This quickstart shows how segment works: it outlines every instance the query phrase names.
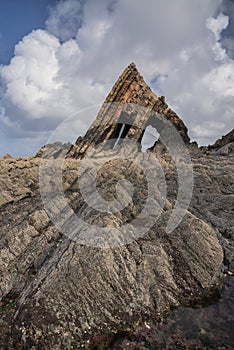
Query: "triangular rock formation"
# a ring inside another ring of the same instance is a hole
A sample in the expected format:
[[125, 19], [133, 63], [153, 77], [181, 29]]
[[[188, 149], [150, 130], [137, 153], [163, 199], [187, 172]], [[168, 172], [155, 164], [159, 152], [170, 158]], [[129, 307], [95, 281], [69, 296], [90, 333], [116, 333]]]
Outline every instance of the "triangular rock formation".
[[[168, 120], [177, 130], [180, 134], [184, 143], [188, 145], [190, 141], [187, 128], [184, 123], [174, 111], [168, 107], [164, 96], [159, 97], [152, 91], [138, 71], [134, 63], [131, 63], [123, 72], [118, 79], [111, 90], [98, 114], [97, 118], [95, 119], [84, 137], [78, 138], [77, 142], [76, 155], [80, 157], [89, 148], [112, 138], [117, 138], [123, 125], [125, 125], [122, 131], [122, 137], [132, 139], [141, 143], [146, 127], [151, 124], [160, 134], [163, 127], [164, 120]], [[139, 106], [138, 112], [136, 114], [136, 106]], [[127, 104], [127, 112], [123, 110]], [[144, 108], [140, 112], [140, 107]]]

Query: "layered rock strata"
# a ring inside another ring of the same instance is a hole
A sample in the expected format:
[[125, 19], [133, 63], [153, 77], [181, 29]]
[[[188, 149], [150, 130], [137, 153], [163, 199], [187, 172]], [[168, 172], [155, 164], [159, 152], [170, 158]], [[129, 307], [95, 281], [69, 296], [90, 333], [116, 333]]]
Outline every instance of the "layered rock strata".
[[[233, 254], [231, 245], [233, 237], [233, 158], [232, 153], [222, 157], [198, 153], [193, 158], [195, 184], [191, 204], [179, 226], [171, 234], [166, 231], [167, 222], [172, 212], [178, 190], [175, 165], [167, 153], [158, 155], [158, 160], [164, 170], [168, 189], [167, 198], [159, 218], [142, 237], [135, 237], [128, 244], [106, 248], [88, 246], [71, 239], [56, 227], [46, 211], [41, 197], [39, 175], [43, 151], [59, 161], [63, 146], [51, 145], [42, 149], [36, 157], [18, 158], [6, 156], [0, 160], [0, 187], [1, 191], [0, 212], [0, 270], [1, 326], [0, 349], [76, 349], [87, 347], [94, 334], [112, 333], [123, 329], [143, 320], [162, 320], [165, 312], [182, 304], [188, 304], [200, 298], [221, 281], [223, 274], [223, 260], [231, 269]], [[131, 222], [144, 208], [149, 192], [144, 171], [133, 162], [118, 159], [118, 147], [110, 150], [117, 158], [103, 165], [97, 175], [97, 187], [100, 195], [108, 201], [116, 199], [116, 184], [126, 178], [132, 184], [131, 192], [122, 182], [122, 200], [133, 197], [122, 210], [114, 213], [100, 213], [85, 202], [77, 182], [77, 177], [83, 177], [86, 188], [90, 186], [90, 178], [82, 173], [82, 159], [90, 147], [113, 137], [117, 123], [110, 120], [103, 129], [99, 129], [99, 119], [108, 115], [105, 105], [83, 139], [79, 138], [63, 165], [63, 187], [65, 196], [72, 210], [86, 222], [96, 227], [97, 236], [101, 227], [114, 228]], [[162, 118], [169, 119], [181, 135], [185, 144], [189, 144], [187, 129], [179, 117], [169, 109], [164, 100], [156, 97], [137, 72], [136, 67], [132, 64], [124, 71], [105, 102], [127, 102], [151, 107], [158, 112], [157, 126]], [[144, 117], [139, 128], [129, 129], [123, 137], [141, 140], [143, 127], [153, 120]], [[56, 195], [56, 169], [52, 168], [47, 186], [53, 200]], [[136, 164], [140, 156], [142, 162], [151, 160], [152, 152], [139, 153], [136, 149]], [[149, 177], [155, 177], [154, 167], [149, 167]]]

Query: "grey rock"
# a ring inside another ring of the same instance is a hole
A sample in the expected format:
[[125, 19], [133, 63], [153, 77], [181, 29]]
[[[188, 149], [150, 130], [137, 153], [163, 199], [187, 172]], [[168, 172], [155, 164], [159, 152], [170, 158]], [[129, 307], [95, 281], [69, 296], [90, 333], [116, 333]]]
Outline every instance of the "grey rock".
[[[77, 182], [78, 174], [83, 181], [84, 186], [88, 191], [92, 177], [82, 170], [82, 159], [89, 144], [82, 139], [82, 149], [78, 141], [76, 146], [57, 144], [46, 146], [34, 157], [23, 158], [14, 158], [6, 156], [0, 160], [0, 186], [1, 192], [0, 209], [0, 296], [1, 300], [0, 313], [1, 322], [0, 349], [71, 349], [87, 347], [94, 334], [115, 331], [140, 320], [161, 319], [163, 314], [169, 309], [202, 297], [212, 288], [219, 283], [223, 275], [223, 260], [230, 270], [233, 266], [233, 180], [233, 156], [229, 154], [221, 157], [217, 155], [208, 156], [199, 151], [196, 145], [193, 145], [193, 159], [195, 182], [192, 201], [179, 226], [171, 234], [166, 231], [167, 222], [172, 212], [177, 193], [177, 179], [175, 165], [168, 154], [162, 149], [157, 154], [157, 145], [141, 156], [143, 164], [153, 155], [157, 157], [165, 173], [168, 189], [167, 199], [158, 220], [146, 230], [145, 234], [140, 237], [135, 237], [132, 221], [143, 210], [149, 191], [144, 173], [140, 167], [127, 160], [116, 159], [105, 164], [97, 174], [98, 193], [108, 202], [115, 200], [119, 204], [130, 202], [122, 211], [104, 213], [97, 211], [85, 202]], [[106, 239], [125, 239], [120, 237], [111, 237], [111, 229], [129, 223], [132, 230], [132, 238], [128, 243], [113, 247], [100, 246], [96, 247], [83, 244], [66, 235], [71, 217], [69, 212], [72, 207], [73, 212], [94, 228], [86, 234], [100, 239], [101, 227], [107, 227]], [[64, 206], [60, 193], [56, 192], [57, 169], [60, 165], [64, 150], [69, 153], [63, 166], [63, 189], [68, 205]], [[64, 216], [63, 232], [54, 225], [42, 199], [42, 188], [51, 195], [47, 204], [53, 212], [54, 218], [58, 215], [58, 224]], [[44, 153], [54, 162], [42, 182], [38, 182]], [[152, 205], [149, 209], [149, 216], [154, 214], [154, 208], [159, 208], [162, 195], [159, 184], [162, 178], [158, 177], [158, 184], [154, 189], [158, 197], [152, 199]], [[185, 142], [189, 144], [186, 127], [176, 114], [170, 110], [170, 117], [181, 130]], [[147, 214], [138, 221], [138, 225], [148, 226]], [[154, 167], [148, 167], [151, 178], [155, 176]], [[122, 197], [115, 196], [119, 185], [121, 189]], [[91, 163], [86, 162], [87, 167], [92, 170]], [[104, 156], [99, 154], [98, 162]], [[130, 187], [124, 179], [132, 183]], [[159, 103], [165, 103], [162, 97]], [[113, 152], [119, 153], [117, 147]]]

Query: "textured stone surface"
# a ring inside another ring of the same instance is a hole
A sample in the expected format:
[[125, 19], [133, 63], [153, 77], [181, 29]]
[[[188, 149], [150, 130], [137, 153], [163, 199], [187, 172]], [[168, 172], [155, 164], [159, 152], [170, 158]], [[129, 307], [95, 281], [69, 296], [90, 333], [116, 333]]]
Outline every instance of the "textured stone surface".
[[[110, 331], [143, 317], [157, 317], [172, 306], [178, 306], [181, 301], [186, 302], [192, 295], [197, 296], [202, 294], [213, 284], [217, 282], [221, 270], [223, 255], [216, 234], [210, 226], [188, 212], [180, 226], [171, 234], [165, 234], [165, 223], [171, 210], [168, 204], [158, 222], [143, 238], [128, 245], [113, 249], [101, 249], [82, 246], [69, 240], [60, 234], [49, 221], [41, 203], [37, 184], [39, 158], [25, 160], [1, 160], [1, 170], [8, 176], [4, 180], [4, 187], [9, 188], [18, 175], [17, 196], [1, 206], [1, 264], [2, 321], [6, 334], [2, 333], [2, 346], [7, 342], [9, 348], [17, 349], [13, 339], [18, 339], [17, 343], [28, 347], [33, 344], [38, 348], [66, 348], [71, 341], [79, 342], [87, 333], [108, 327]], [[100, 186], [109, 189], [109, 194], [113, 195], [113, 177], [118, 176], [120, 169], [124, 172], [124, 177], [131, 177], [133, 169], [135, 173], [135, 183], [142, 183], [142, 172], [119, 161], [104, 169], [100, 176]], [[81, 201], [74, 185], [70, 187], [66, 185], [72, 205], [79, 211], [86, 211], [86, 218], [93, 222], [97, 217], [92, 217], [92, 211]], [[79, 160], [68, 160], [66, 181], [73, 183], [74, 177], [73, 169], [79, 169]], [[98, 219], [110, 225], [118, 221], [122, 222], [129, 214], [130, 207], [124, 214], [113, 217], [99, 216]], [[137, 211], [144, 200], [143, 189], [137, 193], [131, 211]], [[31, 180], [30, 191], [25, 190], [26, 182]], [[9, 325], [13, 327], [9, 336]], [[6, 171], [13, 166], [10, 172]]]
[[192, 201], [190, 207], [192, 212], [197, 216], [206, 222], [214, 228], [219, 236], [221, 244], [224, 248], [225, 258], [225, 263], [229, 268], [230, 270], [234, 271], [234, 184], [233, 180], [234, 162], [234, 155], [229, 154], [225, 156], [214, 154], [215, 155], [210, 155], [193, 158], [195, 177], [195, 183]]
[[[78, 138], [76, 145], [71, 152], [72, 156], [80, 157], [91, 148], [96, 145], [111, 138], [117, 138], [122, 125], [126, 124], [124, 131], [126, 133], [125, 137], [141, 142], [145, 130], [148, 125], [151, 125], [157, 129], [159, 133], [163, 127], [163, 123], [167, 120], [177, 129], [185, 143], [189, 144], [190, 140], [187, 132], [187, 128], [183, 122], [175, 112], [168, 107], [164, 96], [158, 97], [145, 82], [143, 78], [138, 71], [134, 63], [132, 63], [125, 69], [113, 87], [103, 104], [97, 117], [92, 124], [84, 137]], [[136, 121], [135, 105], [144, 107], [142, 113], [138, 110]], [[127, 103], [127, 112], [123, 113], [125, 105]], [[134, 125], [134, 120], [137, 125]], [[157, 112], [157, 118], [155, 114]]]
[[[141, 238], [136, 239], [124, 246], [104, 249], [85, 246], [70, 240], [55, 227], [48, 216], [41, 200], [39, 184], [39, 169], [43, 148], [36, 156], [23, 159], [6, 156], [0, 160], [0, 187], [1, 191], [0, 212], [0, 291], [1, 295], [0, 318], [1, 325], [0, 349], [75, 349], [87, 346], [95, 334], [112, 333], [142, 320], [161, 319], [166, 311], [181, 304], [187, 304], [205, 295], [210, 288], [218, 283], [222, 275], [223, 267], [223, 248], [225, 252], [225, 262], [231, 269], [233, 254], [231, 246], [233, 240], [233, 156], [210, 156], [198, 152], [193, 157], [195, 176], [195, 184], [193, 197], [190, 208], [180, 225], [171, 233], [166, 233], [166, 226], [177, 194], [176, 170], [169, 156], [165, 153], [157, 155], [166, 175], [168, 195], [162, 214], [153, 227]], [[118, 159], [103, 166], [98, 174], [97, 181], [100, 194], [108, 200], [115, 198], [115, 182], [125, 177], [133, 182], [135, 189], [131, 203], [122, 211], [111, 215], [99, 214], [87, 205], [81, 196], [76, 180], [80, 172], [82, 153], [87, 149], [88, 143], [79, 140], [64, 164], [63, 185], [67, 198], [72, 208], [88, 222], [111, 227], [128, 222], [142, 210], [147, 196], [147, 183], [140, 168], [129, 162]], [[127, 99], [128, 91], [131, 96], [132, 73], [136, 77], [135, 67], [131, 65], [123, 74], [131, 77], [124, 90], [120, 79], [107, 99]], [[140, 89], [135, 101], [145, 100], [144, 91], [149, 97], [150, 89], [142, 83], [142, 88], [136, 79], [133, 91]], [[63, 148], [62, 144], [48, 146], [48, 152], [58, 160]], [[173, 114], [179, 130], [188, 134], [181, 119]], [[95, 143], [101, 141], [102, 136], [93, 128]], [[151, 152], [145, 152], [143, 158], [150, 157]], [[48, 184], [53, 194], [53, 181]], [[154, 94], [151, 103], [155, 105]], [[157, 100], [165, 108], [164, 102]], [[89, 186], [88, 176], [85, 185]], [[66, 145], [67, 151], [71, 145]]]
[[154, 349], [179, 349], [183, 350], [202, 349], [210, 350], [219, 349], [232, 350], [234, 342], [234, 335], [232, 331], [234, 323], [234, 278], [229, 276], [226, 279], [221, 289], [216, 291], [215, 295], [208, 299], [201, 308], [189, 308], [181, 307], [171, 312], [165, 320], [157, 324], [150, 322], [146, 322], [136, 326], [134, 330], [126, 327], [125, 332], [118, 333], [111, 337], [107, 335], [101, 339], [96, 337], [93, 342], [98, 344], [102, 339], [102, 344], [106, 344], [106, 349], [115, 350], [123, 350], [128, 349], [133, 350], [137, 349], [141, 350]]
[[212, 145], [207, 148], [210, 150], [220, 151], [218, 150], [220, 149], [226, 146], [226, 145], [230, 145], [234, 143], [234, 130], [233, 128], [230, 132], [223, 136], [219, 139]]

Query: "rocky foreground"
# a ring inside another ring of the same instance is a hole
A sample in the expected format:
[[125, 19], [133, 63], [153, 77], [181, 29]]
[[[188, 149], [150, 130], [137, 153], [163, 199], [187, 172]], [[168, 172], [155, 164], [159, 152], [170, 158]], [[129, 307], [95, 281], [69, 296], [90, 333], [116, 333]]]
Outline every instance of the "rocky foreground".
[[[199, 149], [196, 144], [191, 144], [187, 135], [187, 129], [177, 115], [169, 109], [164, 100], [151, 93], [148, 103], [149, 89], [137, 71], [134, 65], [130, 65], [120, 78], [109, 96], [109, 101], [130, 103], [133, 95], [139, 103], [152, 104], [159, 115], [158, 120], [152, 122], [152, 118], [145, 118], [146, 123], [160, 123], [162, 118], [168, 119], [178, 130], [191, 155], [194, 175], [194, 185], [191, 203], [179, 225], [171, 232], [167, 232], [166, 226], [175, 204], [178, 191], [178, 182], [175, 165], [171, 156], [161, 145], [159, 140], [151, 150], [141, 154], [136, 150], [135, 160], [150, 161], [152, 154], [157, 157], [164, 172], [167, 184], [167, 197], [160, 216], [153, 226], [141, 237], [133, 237], [127, 244], [105, 248], [86, 245], [71, 239], [54, 225], [41, 198], [39, 174], [43, 151], [47, 151], [56, 162], [63, 146], [53, 145], [41, 150], [37, 155], [26, 158], [14, 158], [7, 155], [0, 160], [0, 218], [0, 269], [1, 273], [0, 286], [1, 299], [0, 314], [0, 349], [59, 349], [102, 348], [101, 340], [104, 334], [111, 339], [114, 334], [136, 326], [142, 322], [160, 322], [171, 309], [184, 305], [202, 304], [202, 300], [213, 293], [223, 280], [225, 275], [234, 271], [233, 251], [234, 231], [234, 193], [233, 172], [234, 166], [233, 141], [233, 131], [227, 142], [216, 143], [214, 147]], [[118, 159], [118, 147], [110, 152], [116, 153], [116, 159], [105, 164], [96, 175], [99, 193], [108, 201], [116, 199], [116, 182], [127, 178], [133, 185], [132, 201], [123, 209], [116, 213], [100, 213], [89, 206], [83, 198], [76, 180], [82, 173], [81, 163], [87, 149], [113, 137], [117, 130], [110, 120], [104, 126], [101, 140], [97, 120], [84, 138], [80, 138], [70, 150], [63, 166], [63, 189], [71, 208], [87, 222], [95, 227], [98, 236], [98, 227], [118, 227], [132, 221], [142, 210], [149, 194], [146, 177], [141, 169], [127, 159]], [[143, 138], [142, 127], [125, 130], [124, 138], [132, 135], [138, 141]], [[131, 191], [122, 185], [122, 200], [128, 199]], [[55, 189], [53, 181], [47, 186], [53, 198]], [[156, 208], [162, 195], [159, 190], [155, 203]], [[151, 178], [155, 177], [154, 168], [148, 170]], [[89, 177], [84, 177], [85, 186], [89, 188]], [[93, 339], [100, 339], [99, 345]], [[105, 339], [106, 349], [110, 348]]]

